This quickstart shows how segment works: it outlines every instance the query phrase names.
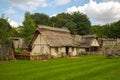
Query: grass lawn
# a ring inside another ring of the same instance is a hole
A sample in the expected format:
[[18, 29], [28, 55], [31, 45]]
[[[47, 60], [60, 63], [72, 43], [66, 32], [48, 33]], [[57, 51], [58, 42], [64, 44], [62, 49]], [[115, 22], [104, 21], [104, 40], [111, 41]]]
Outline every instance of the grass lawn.
[[108, 59], [103, 56], [79, 56], [81, 57], [71, 58], [67, 58], [51, 59], [47, 61], [29, 61], [25, 60], [9, 61], [0, 63], [0, 80], [120, 80], [120, 57], [117, 57], [112, 59]]

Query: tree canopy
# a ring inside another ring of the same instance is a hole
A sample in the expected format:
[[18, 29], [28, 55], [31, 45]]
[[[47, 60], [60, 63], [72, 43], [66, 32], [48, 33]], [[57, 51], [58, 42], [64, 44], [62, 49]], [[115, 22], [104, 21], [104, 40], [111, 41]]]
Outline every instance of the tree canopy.
[[120, 38], [120, 20], [116, 22], [109, 24], [99, 26], [101, 25], [98, 25], [92, 26], [91, 31], [92, 34], [97, 34], [99, 37], [104, 38]]
[[61, 13], [56, 16], [51, 17], [50, 20], [50, 25], [53, 25], [55, 27], [61, 27], [59, 28], [64, 27], [66, 27], [70, 30], [71, 34], [77, 34], [82, 35], [89, 34], [90, 33], [91, 25], [91, 24], [88, 17], [86, 17], [88, 16], [84, 14], [79, 12], [75, 12], [71, 14], [65, 13]]
[[36, 27], [34, 22], [32, 18], [30, 13], [28, 12], [25, 13], [25, 18], [23, 22], [23, 31], [22, 29], [23, 38], [24, 38], [26, 43], [29, 43], [30, 39], [31, 41], [32, 35], [33, 35], [35, 31], [35, 27]]
[[68, 13], [62, 13], [58, 14], [55, 16], [49, 17], [48, 15], [41, 13], [37, 13], [31, 14], [31, 16], [33, 20], [37, 27], [37, 25], [47, 25], [48, 26], [61, 28], [64, 27], [68, 28], [70, 30], [71, 34], [76, 34], [83, 35], [90, 34], [91, 24], [89, 18], [88, 19], [87, 15], [84, 14], [79, 12], [75, 12], [70, 14]]
[[9, 39], [10, 33], [9, 35], [11, 28], [11, 27], [7, 20], [2, 18], [0, 18], [0, 44], [8, 44], [9, 40]]
[[89, 18], [87, 17], [88, 16], [84, 14], [79, 12], [74, 12], [72, 15], [72, 19], [75, 24], [76, 22], [77, 27], [76, 25], [77, 33], [77, 34], [82, 35], [90, 34], [91, 24]]
[[45, 14], [41, 13], [33, 13], [35, 14], [31, 14], [33, 20], [37, 27], [37, 25], [48, 25], [49, 23], [49, 16]]

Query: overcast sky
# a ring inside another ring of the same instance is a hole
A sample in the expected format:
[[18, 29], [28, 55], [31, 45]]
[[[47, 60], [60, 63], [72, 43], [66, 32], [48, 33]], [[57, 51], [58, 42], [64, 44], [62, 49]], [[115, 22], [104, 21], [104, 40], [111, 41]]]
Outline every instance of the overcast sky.
[[71, 12], [79, 11], [85, 14], [89, 17], [90, 20], [93, 25], [95, 24], [99, 24], [101, 25], [113, 22], [120, 20], [120, 0], [0, 0], [0, 15], [3, 14], [5, 14], [5, 17], [8, 17], [11, 25], [14, 26], [22, 25], [22, 23], [24, 19], [24, 15], [26, 11], [30, 11], [32, 13], [44, 13], [50, 16], [56, 15], [56, 14], [64, 12], [73, 13]]

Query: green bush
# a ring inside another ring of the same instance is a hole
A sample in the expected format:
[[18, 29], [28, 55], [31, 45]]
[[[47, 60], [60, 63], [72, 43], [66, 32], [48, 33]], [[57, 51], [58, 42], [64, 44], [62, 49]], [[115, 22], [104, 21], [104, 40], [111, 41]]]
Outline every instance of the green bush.
[[16, 48], [15, 51], [18, 52], [22, 52], [23, 50], [23, 48]]

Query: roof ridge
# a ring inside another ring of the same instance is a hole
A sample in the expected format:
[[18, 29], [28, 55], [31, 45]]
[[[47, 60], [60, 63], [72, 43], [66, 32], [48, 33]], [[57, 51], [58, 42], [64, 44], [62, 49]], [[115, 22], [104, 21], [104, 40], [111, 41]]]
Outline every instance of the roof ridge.
[[67, 29], [65, 29], [53, 27], [48, 26], [38, 25], [39, 30], [41, 28], [52, 30], [55, 31], [60, 31], [67, 32], [71, 32]]

